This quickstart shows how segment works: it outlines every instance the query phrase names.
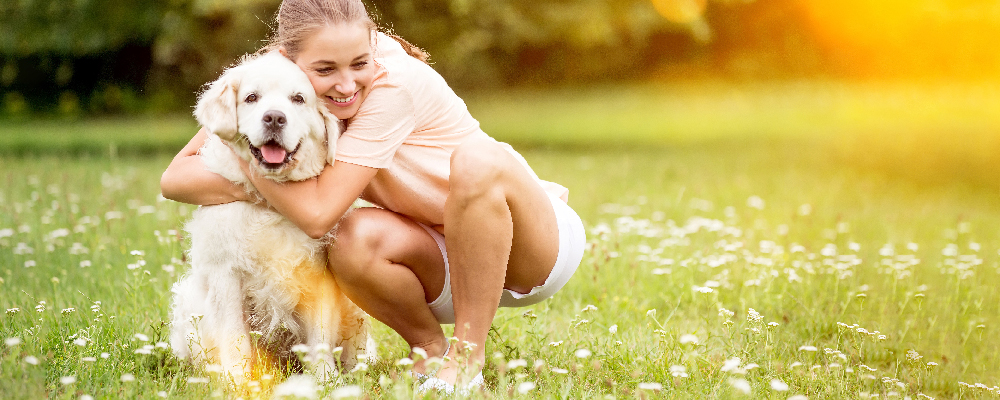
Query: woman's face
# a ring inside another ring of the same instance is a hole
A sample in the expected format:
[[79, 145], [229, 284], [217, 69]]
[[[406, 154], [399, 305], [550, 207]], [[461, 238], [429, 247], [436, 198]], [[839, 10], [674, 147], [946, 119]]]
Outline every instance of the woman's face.
[[370, 30], [360, 23], [328, 25], [317, 30], [304, 41], [295, 62], [307, 75], [318, 96], [325, 101], [327, 107], [338, 119], [348, 119], [355, 116], [371, 88], [375, 73], [370, 36]]

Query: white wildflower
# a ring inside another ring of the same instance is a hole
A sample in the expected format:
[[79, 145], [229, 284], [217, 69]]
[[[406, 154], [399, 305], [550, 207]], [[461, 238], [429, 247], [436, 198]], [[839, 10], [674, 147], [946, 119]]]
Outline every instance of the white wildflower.
[[536, 388], [536, 384], [533, 382], [529, 381], [527, 382], [523, 382], [518, 384], [517, 389], [516, 389], [519, 394], [526, 394]]
[[39, 359], [34, 356], [29, 356], [24, 357], [24, 362], [31, 365], [37, 365], [40, 363]]
[[689, 344], [687, 343], [698, 344], [699, 340], [697, 336], [693, 334], [684, 334], [679, 338], [679, 342], [682, 344]]
[[561, 368], [552, 368], [551, 371], [558, 374], [567, 374], [569, 371], [565, 369]]
[[745, 379], [741, 378], [736, 378], [734, 379], [730, 379], [729, 382], [732, 387], [742, 393], [748, 395], [751, 393], [752, 389], [749, 382]]
[[574, 352], [574, 355], [578, 358], [587, 358], [591, 356], [592, 354], [590, 350], [586, 349], [579, 349]]
[[515, 359], [517, 360], [512, 360], [507, 363], [507, 369], [510, 370], [514, 370], [518, 368], [527, 367], [528, 364], [526, 360], [522, 359]]
[[782, 381], [778, 379], [774, 379], [770, 381], [770, 386], [773, 390], [778, 391], [786, 391], [790, 388], [787, 384]]
[[126, 374], [122, 374], [120, 378], [121, 382], [132, 382], [136, 379], [134, 375], [130, 373], [124, 373]]
[[609, 327], [609, 332], [611, 335], [615, 335], [617, 333], [618, 329], [618, 325], [616, 324], [613, 325]]
[[60, 378], [60, 383], [64, 385], [67, 385], [72, 384], [76, 382], [76, 377], [74, 376], [65, 376]]
[[739, 357], [735, 357], [726, 360], [720, 370], [720, 371], [725, 372], [733, 372], [738, 371], [742, 361]]
[[412, 359], [408, 358], [403, 358], [399, 360], [396, 363], [397, 366], [411, 366], [415, 363]]
[[359, 372], [364, 372], [368, 370], [369, 368], [368, 364], [364, 362], [358, 362], [350, 372], [352, 373]]
[[817, 351], [817, 348], [815, 346], [807, 345], [803, 345], [798, 348], [799, 351], [808, 351], [813, 352]]
[[331, 397], [336, 400], [352, 398], [357, 398], [361, 397], [363, 393], [361, 387], [357, 385], [346, 385], [334, 389], [331, 393]]
[[645, 382], [637, 384], [637, 388], [638, 390], [642, 390], [661, 391], [663, 388], [662, 384], [654, 382]]

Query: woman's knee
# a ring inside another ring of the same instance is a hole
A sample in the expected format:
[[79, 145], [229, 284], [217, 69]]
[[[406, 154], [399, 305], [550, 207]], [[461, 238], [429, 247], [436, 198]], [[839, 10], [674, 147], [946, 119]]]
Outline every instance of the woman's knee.
[[375, 209], [362, 209], [354, 209], [344, 216], [335, 230], [333, 240], [328, 248], [328, 265], [332, 272], [340, 279], [353, 280], [365, 274], [370, 265], [380, 259], [381, 242], [391, 236], [383, 231], [383, 224], [379, 224], [380, 217]]
[[495, 142], [489, 141], [476, 141], [464, 144], [454, 151], [451, 158], [451, 168], [449, 180], [449, 188], [452, 196], [462, 196], [477, 197], [503, 189], [505, 180], [517, 163], [516, 159]]

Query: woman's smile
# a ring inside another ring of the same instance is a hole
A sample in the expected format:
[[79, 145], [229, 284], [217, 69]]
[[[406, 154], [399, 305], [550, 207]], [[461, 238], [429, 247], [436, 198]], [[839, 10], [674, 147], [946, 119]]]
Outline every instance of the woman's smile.
[[353, 105], [358, 98], [361, 91], [359, 90], [352, 95], [348, 97], [335, 97], [327, 95], [326, 97], [332, 105], [339, 107], [347, 107]]

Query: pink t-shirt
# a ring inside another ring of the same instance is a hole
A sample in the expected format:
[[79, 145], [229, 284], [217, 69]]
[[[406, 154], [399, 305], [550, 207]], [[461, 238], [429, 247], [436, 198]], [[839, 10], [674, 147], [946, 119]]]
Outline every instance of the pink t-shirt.
[[[442, 231], [444, 204], [449, 192], [450, 157], [453, 151], [466, 140], [473, 137], [488, 137], [468, 111], [464, 101], [455, 94], [440, 75], [426, 64], [408, 55], [399, 43], [382, 33], [376, 33], [375, 77], [370, 91], [337, 143], [336, 160], [380, 169], [361, 195], [362, 199]], [[568, 190], [560, 185], [538, 179], [522, 156], [505, 143], [498, 142], [520, 161], [546, 192], [567, 201]]]

